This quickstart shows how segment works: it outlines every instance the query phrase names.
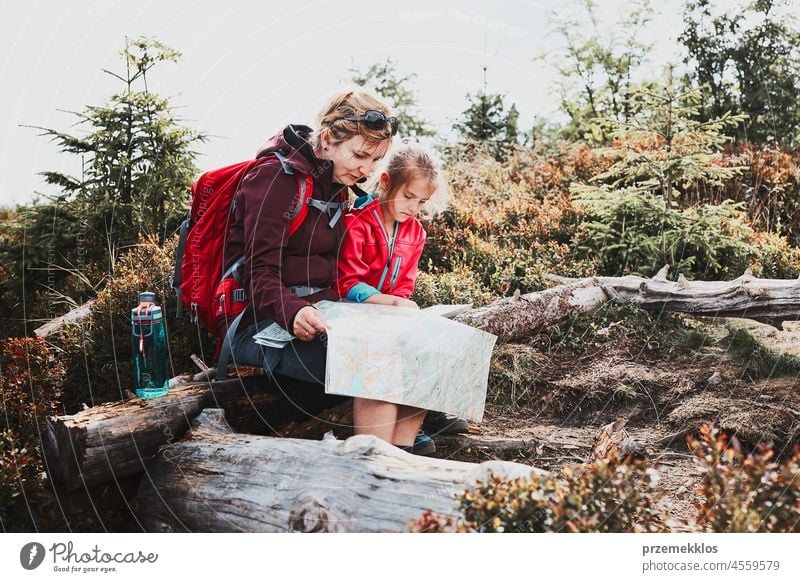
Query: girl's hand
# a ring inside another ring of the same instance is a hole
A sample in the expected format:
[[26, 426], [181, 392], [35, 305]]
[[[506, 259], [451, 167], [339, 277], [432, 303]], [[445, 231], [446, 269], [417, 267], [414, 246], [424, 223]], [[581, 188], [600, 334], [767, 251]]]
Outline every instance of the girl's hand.
[[303, 341], [311, 341], [316, 337], [318, 333], [324, 333], [328, 331], [329, 327], [317, 310], [313, 306], [309, 305], [302, 308], [297, 314], [294, 320], [293, 327], [293, 335]]
[[406, 299], [399, 297], [395, 297], [392, 303], [393, 307], [394, 306], [410, 308], [419, 309], [418, 305], [412, 300]]

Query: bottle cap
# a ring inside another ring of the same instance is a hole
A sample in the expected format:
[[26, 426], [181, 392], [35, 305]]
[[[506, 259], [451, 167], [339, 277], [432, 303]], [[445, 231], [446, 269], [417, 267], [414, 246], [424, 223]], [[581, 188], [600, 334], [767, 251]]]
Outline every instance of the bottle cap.
[[157, 323], [161, 321], [163, 316], [162, 309], [160, 306], [153, 306], [145, 313], [143, 308], [140, 313], [138, 307], [133, 309], [131, 313], [131, 318], [133, 323]]
[[155, 303], [156, 298], [156, 294], [153, 292], [143, 292], [139, 294], [139, 303]]

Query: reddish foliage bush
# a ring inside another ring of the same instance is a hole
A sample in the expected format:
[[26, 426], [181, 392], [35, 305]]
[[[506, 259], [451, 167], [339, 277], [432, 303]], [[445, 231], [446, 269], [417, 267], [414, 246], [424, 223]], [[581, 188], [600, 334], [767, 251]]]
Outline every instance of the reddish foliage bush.
[[61, 383], [64, 375], [64, 367], [54, 356], [44, 340], [39, 338], [10, 338], [2, 341], [2, 361], [0, 365], [0, 442], [0, 524], [4, 530], [14, 527], [28, 515], [27, 508], [19, 506], [18, 498], [28, 492], [41, 486], [41, 475], [44, 469], [41, 444], [41, 435], [44, 430], [46, 417], [58, 412], [60, 408]]
[[704, 500], [697, 504], [699, 525], [709, 531], [720, 532], [769, 532], [800, 533], [800, 447], [795, 448], [794, 454], [780, 463], [773, 460], [774, 454], [772, 447], [760, 445], [751, 453], [744, 455], [739, 441], [733, 436], [711, 426], [704, 426], [699, 431], [699, 438], [690, 437], [689, 444], [704, 471], [700, 494]]
[[536, 532], [648, 532], [665, 531], [666, 526], [653, 507], [657, 496], [654, 487], [659, 475], [642, 460], [613, 458], [594, 461], [590, 464], [564, 468], [564, 479], [560, 480], [552, 475], [534, 476], [528, 479], [507, 479], [491, 474], [486, 482], [480, 482], [472, 489], [461, 495], [458, 500], [460, 517], [456, 518], [426, 512], [408, 525], [410, 531], [426, 533], [453, 532], [486, 532], [505, 533]]

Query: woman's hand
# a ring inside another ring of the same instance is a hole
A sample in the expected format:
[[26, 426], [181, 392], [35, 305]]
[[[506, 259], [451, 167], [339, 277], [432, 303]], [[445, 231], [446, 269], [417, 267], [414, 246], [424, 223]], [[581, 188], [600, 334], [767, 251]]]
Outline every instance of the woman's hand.
[[392, 303], [393, 306], [403, 307], [410, 308], [419, 309], [418, 305], [414, 301], [407, 299], [399, 297], [395, 297]]
[[302, 308], [295, 317], [293, 325], [293, 335], [303, 341], [311, 341], [320, 333], [327, 332], [329, 328], [320, 314], [313, 306], [309, 305]]

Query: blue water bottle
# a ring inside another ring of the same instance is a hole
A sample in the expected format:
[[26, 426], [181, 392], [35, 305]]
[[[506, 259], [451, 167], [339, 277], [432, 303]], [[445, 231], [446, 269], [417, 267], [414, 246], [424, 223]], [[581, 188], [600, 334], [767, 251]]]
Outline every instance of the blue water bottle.
[[136, 384], [135, 391], [136, 395], [143, 398], [155, 398], [167, 394], [169, 381], [168, 372], [168, 353], [162, 308], [155, 303], [155, 293], [146, 292], [139, 295], [139, 305], [131, 311], [132, 331], [132, 342]]

